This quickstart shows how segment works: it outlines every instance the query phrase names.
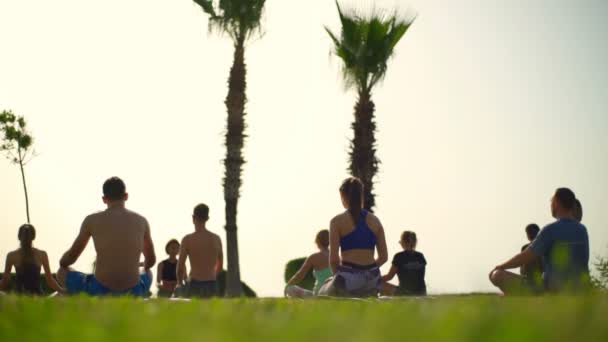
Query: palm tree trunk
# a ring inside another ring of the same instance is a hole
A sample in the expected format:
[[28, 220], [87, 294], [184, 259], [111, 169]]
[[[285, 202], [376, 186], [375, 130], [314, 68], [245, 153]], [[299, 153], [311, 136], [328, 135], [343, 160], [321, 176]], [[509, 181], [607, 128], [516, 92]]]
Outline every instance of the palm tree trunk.
[[29, 200], [24, 170], [23, 163], [24, 163], [23, 158], [20, 148], [18, 152], [19, 156], [19, 163], [22, 177], [22, 181], [24, 190], [25, 198], [26, 208], [27, 224], [31, 223], [30, 219]]
[[375, 195], [373, 191], [373, 179], [378, 170], [379, 161], [376, 157], [376, 141], [375, 136], [376, 124], [374, 118], [375, 105], [371, 99], [371, 93], [368, 91], [360, 91], [357, 103], [355, 107], [355, 119], [352, 125], [354, 133], [353, 139], [351, 143], [350, 162], [350, 171], [353, 176], [360, 178], [365, 187], [364, 208], [372, 211], [375, 206]]
[[237, 211], [240, 192], [242, 167], [245, 162], [242, 153], [245, 136], [244, 132], [245, 126], [244, 118], [245, 114], [244, 109], [246, 101], [246, 67], [244, 61], [244, 39], [238, 39], [235, 45], [234, 59], [228, 82], [229, 90], [225, 103], [228, 113], [226, 138], [225, 142], [227, 151], [224, 163], [225, 167], [224, 188], [225, 210], [227, 245], [227, 261], [226, 296], [231, 297], [240, 297], [242, 292], [240, 276], [237, 233]]

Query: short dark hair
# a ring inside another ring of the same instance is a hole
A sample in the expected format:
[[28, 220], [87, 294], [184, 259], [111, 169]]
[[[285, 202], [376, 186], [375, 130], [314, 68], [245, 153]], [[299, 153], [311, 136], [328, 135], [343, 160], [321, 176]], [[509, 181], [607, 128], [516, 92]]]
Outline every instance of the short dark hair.
[[568, 188], [558, 188], [555, 193], [554, 197], [564, 209], [568, 210], [572, 210], [575, 208], [576, 202], [576, 196], [573, 191]]
[[173, 244], [177, 244], [179, 248], [180, 244], [179, 241], [175, 239], [172, 239], [166, 244], [165, 249], [165, 250], [168, 255], [169, 251], [168, 250], [171, 245]]
[[193, 217], [200, 220], [204, 220], [205, 221], [209, 219], [209, 207], [205, 204], [199, 204], [194, 208], [193, 213]]
[[525, 229], [527, 235], [530, 240], [534, 240], [540, 231], [540, 227], [537, 224], [533, 223], [528, 225], [527, 225]]
[[123, 200], [126, 193], [126, 186], [124, 182], [120, 178], [116, 177], [111, 177], [104, 182], [103, 187], [103, 193], [104, 197], [110, 200]]

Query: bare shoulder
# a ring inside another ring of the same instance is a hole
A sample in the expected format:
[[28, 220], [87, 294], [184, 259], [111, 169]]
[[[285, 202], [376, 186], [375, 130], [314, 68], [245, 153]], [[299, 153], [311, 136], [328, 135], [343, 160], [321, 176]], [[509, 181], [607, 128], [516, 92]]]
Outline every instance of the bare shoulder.
[[381, 223], [379, 218], [373, 213], [369, 212], [366, 219], [369, 227], [377, 233], [378, 231], [382, 231], [383, 227]]
[[144, 222], [147, 224], [148, 222], [146, 218], [142, 215], [134, 211], [127, 209], [126, 210], [126, 211], [128, 214], [129, 215], [140, 221]]
[[213, 240], [215, 240], [213, 241], [219, 245], [221, 245], [221, 239], [219, 235], [212, 232], [210, 232]]
[[329, 258], [328, 257], [326, 254], [325, 254], [321, 252], [317, 252], [317, 253], [312, 254], [308, 257], [309, 259], [313, 264], [313, 265], [317, 265], [321, 263], [323, 261]]
[[6, 259], [7, 262], [14, 263], [15, 258], [19, 251], [17, 250], [16, 250], [8, 253]]
[[346, 221], [347, 221], [349, 217], [347, 212], [344, 212], [333, 217], [331, 221], [330, 222], [330, 228], [336, 228], [340, 226]]
[[188, 233], [190, 234], [186, 234], [182, 239], [182, 244], [186, 244], [187, 243], [192, 239], [193, 235], [193, 233]]
[[33, 250], [36, 256], [43, 259], [47, 259], [48, 257], [47, 253], [43, 250], [37, 249], [38, 248], [33, 248]]

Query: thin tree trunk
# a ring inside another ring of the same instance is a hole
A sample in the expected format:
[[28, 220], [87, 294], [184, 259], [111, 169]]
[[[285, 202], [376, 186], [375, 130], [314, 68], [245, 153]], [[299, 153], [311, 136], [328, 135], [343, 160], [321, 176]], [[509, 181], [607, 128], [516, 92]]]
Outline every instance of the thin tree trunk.
[[20, 147], [18, 152], [19, 156], [19, 163], [21, 172], [24, 191], [25, 197], [26, 209], [27, 223], [31, 223], [30, 219], [29, 200], [26, 182], [23, 164], [23, 156], [21, 152], [21, 151]]
[[373, 210], [375, 206], [375, 195], [373, 191], [373, 179], [378, 170], [379, 161], [376, 157], [376, 141], [375, 136], [376, 124], [374, 118], [375, 105], [371, 99], [371, 94], [367, 91], [360, 91], [357, 103], [355, 107], [355, 119], [352, 125], [354, 135], [351, 143], [350, 162], [351, 160], [350, 171], [353, 176], [360, 178], [365, 187], [364, 207], [369, 210]]
[[239, 265], [237, 231], [237, 221], [238, 203], [240, 192], [242, 167], [245, 162], [242, 153], [245, 137], [244, 133], [245, 125], [244, 119], [245, 115], [244, 109], [246, 101], [246, 67], [244, 61], [244, 40], [238, 39], [235, 45], [234, 60], [228, 83], [229, 91], [225, 103], [228, 113], [226, 139], [226, 157], [224, 161], [225, 168], [224, 187], [225, 210], [227, 245], [227, 261], [226, 296], [231, 297], [240, 297], [242, 292]]

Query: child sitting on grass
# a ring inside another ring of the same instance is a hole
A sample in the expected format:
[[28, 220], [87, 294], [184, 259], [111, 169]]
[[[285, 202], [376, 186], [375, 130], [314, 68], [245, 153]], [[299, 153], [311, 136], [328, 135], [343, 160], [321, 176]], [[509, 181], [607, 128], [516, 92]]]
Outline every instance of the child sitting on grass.
[[176, 239], [172, 239], [166, 244], [165, 251], [170, 257], [158, 264], [157, 273], [157, 277], [158, 297], [169, 298], [172, 296], [177, 284], [177, 265], [178, 261], [177, 256], [180, 250], [180, 244]]
[[[393, 259], [391, 268], [388, 274], [382, 277], [383, 285], [382, 294], [388, 296], [426, 296], [426, 290], [425, 277], [426, 261], [424, 255], [416, 251], [417, 239], [416, 234], [411, 231], [406, 231], [402, 233], [400, 243], [404, 251], [395, 255]], [[399, 280], [399, 286], [397, 286], [387, 283], [397, 275]]]

